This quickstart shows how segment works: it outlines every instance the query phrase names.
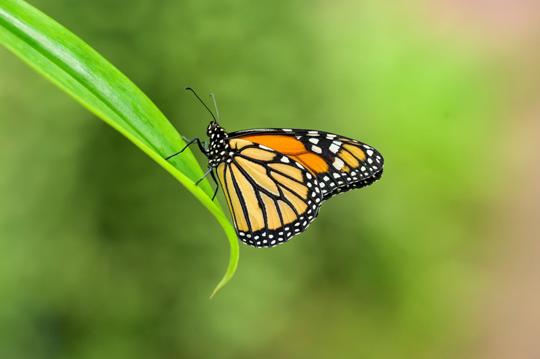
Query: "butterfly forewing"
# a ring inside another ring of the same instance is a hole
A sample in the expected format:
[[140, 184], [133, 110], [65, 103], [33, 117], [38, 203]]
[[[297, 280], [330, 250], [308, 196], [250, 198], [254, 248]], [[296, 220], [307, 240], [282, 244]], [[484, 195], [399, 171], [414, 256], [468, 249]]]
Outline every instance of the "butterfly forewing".
[[327, 132], [310, 130], [292, 129], [255, 129], [231, 133], [229, 137], [246, 140], [263, 145], [283, 154], [305, 166], [318, 179], [318, 185], [323, 195], [323, 199], [327, 199], [335, 194], [347, 191], [351, 189], [364, 187], [379, 179], [382, 175], [384, 159], [380, 153], [372, 147], [359, 141]]
[[306, 229], [317, 215], [323, 197], [317, 176], [313, 174], [303, 165], [294, 159], [267, 146], [249, 141], [246, 139], [234, 138], [229, 140], [229, 145], [232, 151], [230, 159], [219, 164], [216, 170], [234, 221], [235, 226], [240, 239], [248, 244], [261, 247], [272, 246], [285, 242], [290, 238]]

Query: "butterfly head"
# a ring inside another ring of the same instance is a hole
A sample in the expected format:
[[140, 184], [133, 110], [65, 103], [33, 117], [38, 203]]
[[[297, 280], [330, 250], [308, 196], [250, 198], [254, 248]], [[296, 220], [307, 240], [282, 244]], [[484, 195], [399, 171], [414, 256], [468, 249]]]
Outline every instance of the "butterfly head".
[[209, 144], [208, 153], [209, 165], [212, 167], [217, 167], [220, 163], [225, 161], [229, 157], [228, 153], [230, 148], [228, 142], [228, 135], [226, 131], [215, 121], [211, 121], [207, 129], [207, 134], [209, 138]]

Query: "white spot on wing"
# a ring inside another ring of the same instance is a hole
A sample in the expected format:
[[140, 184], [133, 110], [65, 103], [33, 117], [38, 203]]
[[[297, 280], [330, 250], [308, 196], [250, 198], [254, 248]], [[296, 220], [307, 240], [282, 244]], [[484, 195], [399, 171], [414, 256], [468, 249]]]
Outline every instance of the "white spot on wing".
[[333, 165], [337, 170], [341, 170], [343, 168], [344, 164], [344, 163], [340, 158], [336, 157], [334, 160]]
[[311, 150], [316, 153], [320, 154], [322, 153], [322, 149], [320, 147], [313, 145], [312, 147], [311, 145]]
[[329, 150], [333, 153], [337, 153], [339, 151], [340, 147], [341, 146], [335, 145], [337, 144], [332, 143], [329, 148]]

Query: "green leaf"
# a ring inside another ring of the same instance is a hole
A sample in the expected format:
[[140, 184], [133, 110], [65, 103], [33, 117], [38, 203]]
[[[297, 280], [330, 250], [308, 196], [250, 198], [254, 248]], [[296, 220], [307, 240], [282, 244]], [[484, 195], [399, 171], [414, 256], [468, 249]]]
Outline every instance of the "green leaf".
[[38, 72], [55, 84], [89, 110], [126, 137], [151, 158], [179, 181], [213, 214], [226, 233], [230, 246], [230, 256], [226, 273], [213, 291], [212, 296], [224, 286], [233, 276], [239, 260], [239, 244], [233, 227], [219, 205], [211, 200], [211, 186], [205, 179], [198, 188], [193, 182], [202, 177], [203, 171], [189, 149], [168, 162], [163, 158], [181, 149], [185, 144], [180, 135], [149, 98], [124, 75], [82, 40], [52, 19], [22, 0], [0, 0], [0, 42]]

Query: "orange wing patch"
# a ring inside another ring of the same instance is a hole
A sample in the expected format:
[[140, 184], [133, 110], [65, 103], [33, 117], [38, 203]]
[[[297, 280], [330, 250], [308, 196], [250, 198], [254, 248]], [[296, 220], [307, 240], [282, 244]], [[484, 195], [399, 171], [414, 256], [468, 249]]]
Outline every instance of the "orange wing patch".
[[303, 143], [295, 138], [290, 136], [278, 135], [251, 135], [253, 136], [240, 137], [243, 139], [255, 143], [266, 146], [286, 155], [306, 153], [307, 151]]
[[238, 139], [232, 139], [231, 141], [230, 139], [229, 145], [234, 149], [239, 150], [246, 146], [250, 144], [250, 142], [244, 140]]
[[344, 160], [346, 164], [353, 168], [359, 167], [360, 163], [357, 158], [347, 151], [341, 150], [338, 154], [341, 159]]
[[322, 157], [310, 152], [305, 153], [294, 156], [290, 156], [290, 157], [304, 165], [307, 168], [313, 173], [322, 173], [328, 171], [328, 165], [326, 161]]
[[366, 159], [366, 155], [363, 150], [358, 147], [351, 144], [346, 144], [345, 143], [344, 148], [351, 153], [358, 159], [361, 161], [365, 161]]
[[241, 139], [253, 142], [270, 148], [283, 154], [300, 163], [314, 174], [323, 173], [328, 171], [328, 163], [320, 156], [312, 152], [308, 151], [303, 143], [294, 137], [283, 135], [252, 135], [250, 136], [241, 137]]

